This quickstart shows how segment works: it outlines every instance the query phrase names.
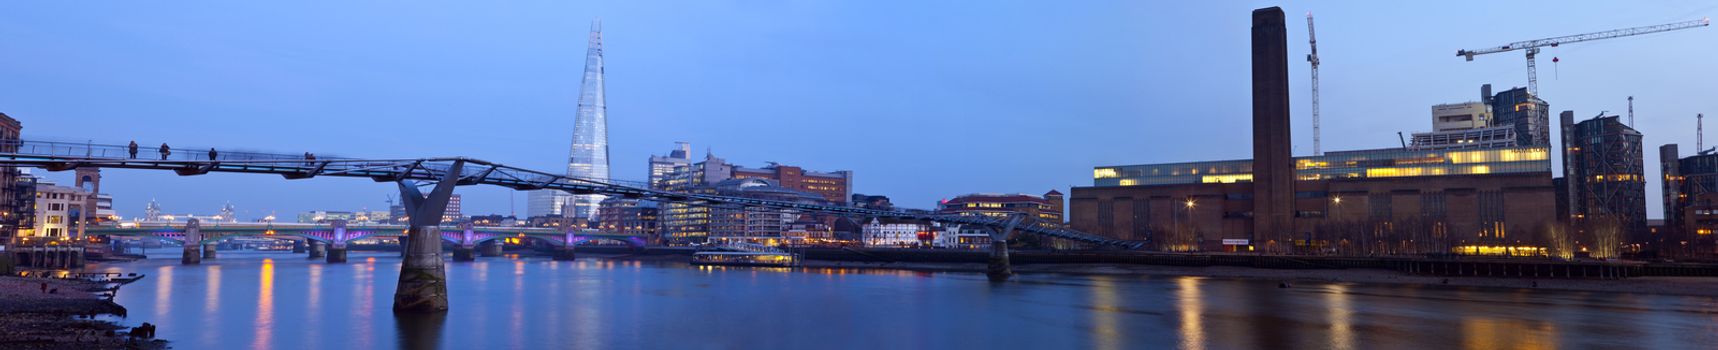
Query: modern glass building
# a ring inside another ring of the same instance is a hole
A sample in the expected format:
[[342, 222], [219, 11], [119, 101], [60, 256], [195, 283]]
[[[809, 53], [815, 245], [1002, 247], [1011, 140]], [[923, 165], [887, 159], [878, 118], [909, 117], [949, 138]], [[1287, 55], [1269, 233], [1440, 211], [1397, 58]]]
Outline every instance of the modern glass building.
[[[567, 176], [595, 181], [606, 181], [610, 178], [606, 121], [606, 111], [603, 56], [600, 21], [593, 25], [590, 35], [586, 61], [570, 151]], [[600, 195], [573, 195], [557, 191], [544, 190], [532, 192], [528, 198], [528, 214], [533, 217], [547, 215], [590, 219], [596, 216], [599, 203], [607, 197]]]
[[[1299, 180], [1317, 180], [1359, 178], [1375, 178], [1549, 172], [1551, 164], [1547, 147], [1513, 147], [1508, 148], [1469, 150], [1405, 150], [1400, 148], [1331, 152], [1318, 156], [1295, 157], [1295, 174]], [[1094, 187], [1118, 186], [1252, 182], [1252, 160], [1226, 160], [1217, 161], [1096, 167], [1094, 171]]]

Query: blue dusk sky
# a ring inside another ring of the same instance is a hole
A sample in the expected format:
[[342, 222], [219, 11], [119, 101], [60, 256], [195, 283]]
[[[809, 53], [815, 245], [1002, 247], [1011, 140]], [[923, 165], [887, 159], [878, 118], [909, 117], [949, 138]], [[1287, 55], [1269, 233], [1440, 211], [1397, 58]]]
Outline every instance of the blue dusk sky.
[[[643, 179], [648, 155], [668, 152], [676, 140], [750, 167], [773, 161], [818, 170], [853, 170], [856, 192], [891, 196], [898, 205], [925, 208], [940, 199], [973, 192], [1042, 192], [1090, 185], [1093, 166], [1250, 158], [1250, 10], [1279, 5], [1288, 13], [1295, 155], [1312, 153], [1305, 13], [1316, 14], [1321, 58], [1324, 146], [1327, 151], [1397, 146], [1397, 132], [1426, 131], [1433, 104], [1478, 100], [1481, 83], [1502, 90], [1525, 85], [1525, 66], [1519, 51], [1463, 61], [1454, 52], [1523, 40], [1696, 19], [1718, 13], [1718, 4], [1696, 1], [1545, 2], [976, 1], [7, 1], [0, 8], [0, 111], [22, 120], [26, 139], [153, 145], [361, 157], [464, 156], [559, 172], [567, 155], [590, 21], [600, 16], [604, 24], [611, 164], [616, 179]], [[1657, 145], [1678, 143], [1691, 153], [1696, 113], [1718, 113], [1710, 88], [1718, 79], [1718, 28], [1698, 29], [1548, 48], [1540, 61], [1540, 93], [1554, 111], [1572, 110], [1583, 120], [1605, 110], [1621, 115], [1631, 94], [1645, 140], [1651, 217], [1658, 217]], [[393, 186], [350, 177], [286, 181], [277, 176], [230, 174], [178, 177], [167, 172], [109, 170], [104, 185], [122, 216], [141, 216], [145, 202], [155, 198], [171, 213], [211, 214], [230, 200], [246, 219], [311, 210], [384, 210]], [[463, 187], [465, 214], [524, 213], [524, 195], [495, 187]], [[47, 178], [68, 183], [70, 174], [52, 173]]]

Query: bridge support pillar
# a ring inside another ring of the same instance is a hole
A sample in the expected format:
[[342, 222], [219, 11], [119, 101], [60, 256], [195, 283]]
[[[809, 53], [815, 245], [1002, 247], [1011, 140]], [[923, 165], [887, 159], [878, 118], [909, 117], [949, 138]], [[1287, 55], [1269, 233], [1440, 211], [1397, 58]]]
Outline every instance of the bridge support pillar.
[[[403, 258], [407, 257], [409, 252], [410, 239], [409, 234], [405, 236], [400, 236], [398, 239], [400, 250], [400, 256]], [[439, 236], [438, 241], [439, 243]]]
[[348, 249], [345, 243], [334, 243], [329, 246], [326, 253], [326, 263], [347, 263]]
[[310, 241], [308, 244], [308, 259], [320, 259], [326, 257], [326, 246], [323, 242], [317, 241]]
[[476, 256], [476, 247], [460, 246], [453, 247], [453, 261], [462, 262], [474, 261]]
[[213, 243], [202, 244], [202, 259], [217, 259], [217, 251], [216, 253], [217, 244]]
[[405, 247], [407, 254], [403, 264], [395, 296], [394, 308], [396, 312], [435, 312], [447, 310], [448, 306], [446, 291], [445, 265], [441, 255], [440, 228], [436, 226], [412, 226], [407, 234], [413, 237]]
[[199, 220], [193, 218], [187, 220], [183, 242], [182, 258], [181, 263], [185, 265], [196, 265], [201, 263], [201, 255], [198, 251], [201, 239]]
[[1011, 235], [1015, 227], [1022, 219], [1021, 214], [1014, 214], [1003, 227], [991, 233], [992, 240], [986, 275], [991, 282], [1002, 282], [1007, 280], [1013, 275], [1011, 265], [1008, 248], [1008, 239]]
[[394, 298], [393, 310], [397, 313], [436, 313], [445, 312], [449, 309], [444, 262], [441, 253], [442, 248], [440, 229], [441, 219], [454, 189], [463, 177], [464, 160], [455, 160], [445, 171], [442, 178], [426, 196], [414, 185], [402, 181], [398, 183], [404, 206], [409, 218], [409, 226], [403, 248], [404, 257]]
[[474, 238], [474, 224], [467, 222], [460, 224], [461, 233], [458, 241], [453, 246], [453, 261], [458, 262], [465, 262], [474, 261], [476, 256]]
[[552, 260], [557, 261], [574, 261], [576, 255], [574, 245], [570, 244], [569, 245], [556, 247], [552, 255]]
[[479, 256], [486, 257], [495, 257], [503, 255], [503, 244], [498, 240], [492, 240], [483, 243], [478, 246]]
[[306, 240], [294, 240], [293, 243], [292, 253], [306, 253], [307, 247]]

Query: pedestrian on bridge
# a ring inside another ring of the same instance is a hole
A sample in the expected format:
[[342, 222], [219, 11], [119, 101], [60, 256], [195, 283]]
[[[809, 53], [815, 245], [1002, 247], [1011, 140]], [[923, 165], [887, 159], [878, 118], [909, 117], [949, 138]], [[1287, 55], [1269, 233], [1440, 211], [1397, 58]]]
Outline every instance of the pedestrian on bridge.
[[217, 152], [214, 148], [210, 148], [209, 152], [208, 153], [208, 159], [211, 161], [215, 161], [217, 158]]
[[133, 139], [129, 144], [128, 148], [130, 159], [136, 159], [138, 151], [138, 145]]
[[169, 146], [164, 142], [159, 149], [161, 160], [167, 160], [170, 154], [170, 150]]
[[314, 153], [306, 152], [304, 156], [306, 160], [306, 166], [314, 166], [315, 157]]

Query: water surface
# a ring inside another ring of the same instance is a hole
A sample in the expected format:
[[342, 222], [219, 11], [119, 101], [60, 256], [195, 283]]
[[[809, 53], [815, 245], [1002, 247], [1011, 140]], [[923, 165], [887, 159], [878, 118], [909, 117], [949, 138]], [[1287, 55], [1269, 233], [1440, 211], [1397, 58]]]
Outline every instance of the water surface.
[[841, 269], [699, 268], [682, 263], [584, 258], [570, 263], [512, 256], [448, 264], [451, 310], [443, 316], [394, 316], [390, 306], [400, 263], [397, 254], [352, 253], [349, 264], [330, 264], [287, 253], [221, 252], [221, 258], [185, 267], [173, 256], [97, 266], [92, 270], [145, 273], [149, 277], [123, 288], [116, 301], [130, 309], [128, 323], [150, 322], [159, 325], [158, 335], [180, 349], [359, 349], [398, 348], [497, 349], [572, 348], [777, 349], [787, 348], [948, 349], [954, 348], [1205, 349], [1293, 348], [1324, 349], [1400, 349], [1709, 348], [1718, 342], [1718, 299], [1698, 297], [1351, 284], [1301, 284], [1286, 290], [1269, 281], [1188, 277], [1025, 275], [1005, 284], [991, 284], [980, 274]]

